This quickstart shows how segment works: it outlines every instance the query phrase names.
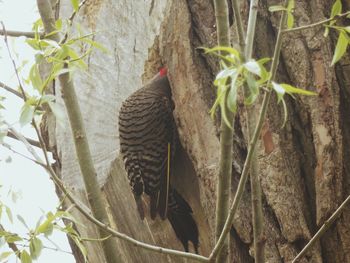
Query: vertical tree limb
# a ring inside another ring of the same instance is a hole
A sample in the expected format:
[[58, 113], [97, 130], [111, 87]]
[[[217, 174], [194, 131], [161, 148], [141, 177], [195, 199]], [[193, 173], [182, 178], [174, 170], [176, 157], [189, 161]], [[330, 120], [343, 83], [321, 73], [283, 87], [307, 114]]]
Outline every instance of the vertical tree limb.
[[[231, 123], [231, 127], [228, 126], [222, 118], [221, 121], [220, 148], [220, 164], [217, 191], [216, 216], [216, 241], [218, 240], [223, 229], [228, 214], [230, 198], [231, 186], [232, 164], [233, 131], [233, 126], [234, 114], [228, 109], [224, 109], [227, 113], [227, 118]], [[218, 45], [223, 46], [230, 46], [230, 39], [227, 0], [216, 0], [214, 1], [217, 30]], [[217, 258], [217, 262], [223, 263], [227, 261], [229, 252], [228, 246], [229, 242], [228, 238], [227, 238]]]
[[[257, 155], [255, 150], [253, 148], [253, 154], [250, 169], [251, 196], [252, 204], [253, 228], [254, 256], [256, 263], [264, 263], [264, 248], [263, 225], [262, 197], [261, 188], [259, 177], [259, 171]], [[246, 61], [252, 59], [254, 41], [256, 24], [258, 9], [258, 4], [259, 0], [251, 0], [250, 5], [250, 9], [249, 16], [244, 53]], [[254, 127], [256, 127], [257, 123], [256, 105], [253, 106], [247, 109], [248, 133], [248, 141], [251, 141], [254, 135]]]

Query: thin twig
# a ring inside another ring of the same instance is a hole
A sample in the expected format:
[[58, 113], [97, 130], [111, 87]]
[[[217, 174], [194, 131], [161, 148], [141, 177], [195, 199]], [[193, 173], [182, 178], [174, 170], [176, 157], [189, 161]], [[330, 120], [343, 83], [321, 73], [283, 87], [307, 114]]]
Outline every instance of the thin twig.
[[[2, 88], [11, 93], [24, 100], [22, 93], [12, 88], [0, 81], [0, 88]], [[41, 112], [43, 110], [41, 106], [37, 105], [36, 108], [36, 110], [40, 110]]]
[[[40, 142], [37, 141], [29, 138], [26, 138], [27, 141], [32, 145], [36, 147], [41, 148]], [[7, 135], [9, 137], [13, 139], [18, 140], [16, 136], [14, 135], [12, 131], [9, 131]]]
[[[70, 27], [73, 23], [75, 17], [80, 10], [85, 4], [88, 0], [83, 0], [82, 3], [81, 1], [77, 10], [72, 12], [72, 13], [68, 20], [69, 25]], [[62, 40], [61, 39], [61, 44], [65, 43], [67, 41], [68, 37], [68, 31], [67, 31], [64, 36]]]
[[[42, 248], [54, 251], [64, 253], [73, 255], [72, 254], [74, 253], [64, 250], [63, 250], [57, 247], [55, 248], [46, 246], [42, 246]], [[22, 244], [17, 244], [17, 246], [25, 247], [29, 247], [28, 245]]]
[[[253, 239], [254, 247], [254, 255], [255, 263], [264, 263], [264, 251], [263, 222], [264, 221], [262, 207], [262, 198], [261, 187], [259, 177], [259, 167], [256, 150], [253, 150], [251, 163], [250, 166], [251, 198], [252, 208]], [[246, 62], [252, 59], [254, 42], [256, 27], [259, 0], [251, 0], [250, 3], [249, 19], [248, 22], [244, 53]], [[257, 108], [253, 106], [246, 109], [247, 117], [248, 141], [250, 142], [254, 135], [254, 131], [257, 124], [257, 114], [255, 110]], [[244, 93], [250, 92], [249, 91], [248, 83], [244, 89]]]
[[4, 32], [4, 38], [5, 44], [7, 48], [8, 53], [11, 60], [14, 68], [15, 70], [15, 75], [16, 75], [19, 86], [22, 93], [23, 98], [26, 102], [27, 98], [22, 84], [20, 79], [16, 64], [14, 58], [12, 56], [9, 45], [8, 46], [7, 32], [4, 24], [1, 20], [2, 27]]
[[[242, 173], [236, 193], [230, 209], [230, 212], [220, 237], [215, 246], [212, 252], [209, 257], [210, 260], [212, 260], [216, 257], [225, 241], [226, 237], [230, 231], [233, 220], [243, 193], [248, 176], [250, 166], [257, 141], [260, 135], [264, 120], [266, 115], [269, 102], [271, 96], [271, 92], [267, 91], [264, 96], [260, 113], [254, 133], [253, 137], [250, 143], [248, 148], [248, 152], [243, 169]], [[286, 17], [286, 12], [282, 12], [280, 22], [279, 29], [276, 41], [272, 64], [271, 69], [271, 77], [266, 87], [270, 87], [272, 81], [275, 77], [279, 60], [281, 47], [282, 34], [283, 26], [285, 25]], [[288, 0], [285, 0], [286, 4]]]
[[17, 96], [22, 99], [23, 99], [23, 97], [21, 93], [14, 89], [10, 87], [4, 83], [0, 81], [0, 87], [13, 94]]
[[47, 166], [43, 163], [39, 162], [38, 161], [27, 156], [15, 150], [8, 144], [3, 142], [4, 143], [1, 143], [2, 146], [6, 148], [10, 151], [24, 158], [37, 164], [42, 167], [43, 167]]
[[[7, 34], [7, 36], [12, 37], [19, 37], [23, 36], [29, 38], [35, 38], [35, 32], [31, 32], [19, 31], [8, 30], [6, 31], [2, 29], [2, 31], [0, 28], [0, 35], [4, 35]], [[39, 33], [39, 35], [42, 39], [44, 36], [44, 34], [43, 33]]]
[[[5, 120], [5, 123], [8, 127], [9, 128], [9, 132], [11, 132], [14, 136], [15, 137], [25, 145], [27, 149], [35, 159], [41, 163], [43, 163], [40, 158], [38, 154], [36, 152], [31, 146], [31, 145], [28, 141], [21, 133], [17, 132], [17, 130], [8, 123]], [[42, 146], [41, 144], [40, 147]]]
[[343, 17], [350, 15], [350, 11], [347, 11], [347, 12], [340, 14], [328, 19], [324, 20], [311, 24], [294, 28], [288, 29], [283, 30], [282, 33], [288, 33], [300, 31], [310, 29], [319, 26], [323, 25], [332, 21], [337, 20]]
[[346, 207], [347, 204], [350, 203], [350, 195], [349, 195], [338, 208], [329, 218], [330, 219], [326, 220], [322, 226], [302, 250], [294, 259], [291, 263], [295, 263], [304, 256], [307, 251], [316, 243], [329, 228], [334, 222], [341, 214]]

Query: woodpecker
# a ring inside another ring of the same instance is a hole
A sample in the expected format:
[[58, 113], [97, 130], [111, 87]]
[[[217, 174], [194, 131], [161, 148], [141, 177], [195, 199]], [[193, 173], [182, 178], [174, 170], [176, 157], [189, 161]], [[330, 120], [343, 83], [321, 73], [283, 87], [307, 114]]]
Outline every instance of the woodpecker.
[[192, 210], [189, 204], [185, 200], [170, 184], [170, 179], [173, 174], [173, 164], [178, 142], [178, 137], [173, 115], [174, 105], [171, 98], [171, 89], [167, 76], [167, 72], [166, 68], [162, 68], [157, 75], [150, 80], [146, 85], [129, 96], [123, 103], [119, 113], [119, 126], [120, 148], [128, 178], [141, 219], [144, 219], [145, 214], [142, 199], [142, 194], [144, 193], [149, 196], [150, 215], [153, 220], [159, 214], [162, 219], [168, 219], [177, 237], [181, 242], [186, 252], [188, 252], [188, 242], [191, 241], [194, 247], [196, 253], [198, 253], [198, 230], [197, 225], [192, 215]]

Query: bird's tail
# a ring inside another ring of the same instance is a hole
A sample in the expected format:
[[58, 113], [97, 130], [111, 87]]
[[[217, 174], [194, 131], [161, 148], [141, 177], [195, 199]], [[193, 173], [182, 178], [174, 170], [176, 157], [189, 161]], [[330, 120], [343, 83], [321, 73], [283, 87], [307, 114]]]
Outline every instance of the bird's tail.
[[192, 210], [188, 203], [185, 200], [175, 189], [171, 188], [169, 193], [168, 206], [167, 217], [172, 226], [177, 237], [181, 242], [186, 252], [188, 252], [188, 242], [191, 241], [194, 247], [196, 253], [198, 254], [198, 247], [199, 243], [198, 236], [198, 228], [196, 223], [192, 215]]

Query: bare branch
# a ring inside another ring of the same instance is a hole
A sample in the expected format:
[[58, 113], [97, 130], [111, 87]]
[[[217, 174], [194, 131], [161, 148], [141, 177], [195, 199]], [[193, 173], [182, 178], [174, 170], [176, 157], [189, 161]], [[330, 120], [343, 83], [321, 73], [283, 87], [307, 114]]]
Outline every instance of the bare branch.
[[295, 263], [302, 258], [309, 249], [316, 243], [329, 228], [334, 222], [341, 214], [346, 207], [350, 202], [350, 194], [330, 217], [328, 220], [326, 220], [322, 226], [302, 250], [294, 259], [291, 263]]
[[[40, 142], [37, 141], [29, 138], [24, 137], [31, 145], [36, 147], [41, 148]], [[7, 135], [9, 137], [13, 139], [19, 140], [18, 139], [14, 133], [10, 130]]]
[[[265, 241], [263, 235], [264, 221], [262, 207], [262, 195], [259, 177], [259, 166], [256, 152], [253, 150], [252, 160], [250, 164], [250, 174], [251, 192], [252, 214], [253, 233], [254, 255], [255, 263], [262, 263], [265, 261], [264, 248]], [[259, 0], [251, 0], [247, 30], [244, 52], [244, 57], [246, 61], [252, 60], [254, 42], [256, 27]], [[246, 108], [247, 119], [248, 141], [250, 141], [254, 136], [255, 128], [257, 124], [257, 113], [255, 105]], [[244, 89], [244, 93], [249, 94], [250, 87], [246, 84]], [[239, 9], [235, 13], [239, 13]], [[237, 0], [233, 0], [235, 3]]]
[[15, 150], [8, 144], [3, 142], [1, 145], [6, 148], [10, 151], [22, 157], [39, 165], [40, 166], [45, 167], [45, 164], [29, 157]]
[[294, 28], [288, 29], [283, 30], [282, 33], [288, 33], [300, 31], [309, 29], [326, 24], [332, 21], [337, 20], [343, 17], [350, 15], [350, 11], [334, 16], [335, 17], [331, 18], [324, 20], [311, 24]]
[[21, 93], [14, 89], [8, 86], [4, 83], [0, 81], [0, 87], [13, 94], [17, 96], [22, 99], [23, 99], [23, 97]]
[[[10, 30], [5, 31], [4, 29], [0, 30], [0, 35], [5, 35], [5, 34], [10, 37], [19, 37], [23, 36], [29, 38], [35, 38], [35, 32], [16, 31]], [[40, 38], [45, 36], [41, 33], [39, 33]]]
[[38, 162], [43, 163], [43, 162], [39, 156], [36, 152], [31, 146], [31, 145], [28, 141], [23, 135], [18, 132], [17, 131], [14, 127], [12, 127], [9, 123], [5, 122], [5, 123], [9, 128], [9, 130], [13, 135], [15, 137], [24, 144], [27, 149], [35, 159]]
[[[64, 250], [63, 250], [57, 247], [54, 247], [42, 246], [42, 248], [50, 250], [57, 252], [65, 253], [66, 254], [71, 254], [71, 255], [74, 253]], [[29, 248], [28, 247], [30, 246], [22, 244], [18, 244], [18, 246], [25, 247]]]
[[17, 79], [22, 95], [23, 99], [26, 101], [27, 99], [23, 86], [20, 79], [16, 64], [14, 58], [13, 58], [8, 44], [7, 33], [4, 23], [1, 21], [2, 26], [4, 34], [4, 38], [5, 44], [7, 48], [8, 53], [13, 65]]

